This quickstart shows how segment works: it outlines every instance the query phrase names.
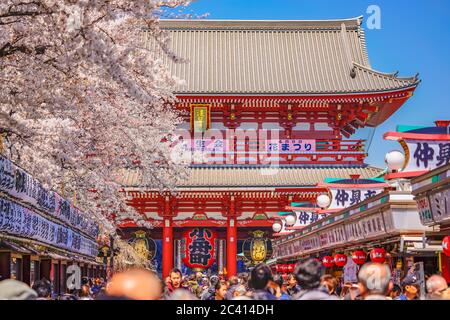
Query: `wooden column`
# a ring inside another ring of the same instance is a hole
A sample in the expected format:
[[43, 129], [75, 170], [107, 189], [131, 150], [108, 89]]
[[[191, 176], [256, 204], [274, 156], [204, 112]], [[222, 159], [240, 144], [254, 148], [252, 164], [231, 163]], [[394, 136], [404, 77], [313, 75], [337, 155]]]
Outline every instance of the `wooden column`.
[[235, 201], [232, 195], [230, 202], [229, 211], [227, 214], [227, 241], [226, 245], [227, 255], [226, 262], [227, 260], [227, 276], [228, 278], [237, 274], [237, 225], [236, 214]]
[[174, 256], [173, 233], [173, 221], [172, 219], [174, 215], [173, 208], [170, 196], [166, 196], [164, 204], [164, 211], [162, 215], [163, 220], [162, 235], [162, 273], [163, 279], [168, 276], [169, 276], [170, 272], [174, 265]]
[[173, 234], [172, 217], [164, 217], [163, 224], [162, 248], [162, 273], [163, 279], [169, 275], [170, 271], [173, 267]]

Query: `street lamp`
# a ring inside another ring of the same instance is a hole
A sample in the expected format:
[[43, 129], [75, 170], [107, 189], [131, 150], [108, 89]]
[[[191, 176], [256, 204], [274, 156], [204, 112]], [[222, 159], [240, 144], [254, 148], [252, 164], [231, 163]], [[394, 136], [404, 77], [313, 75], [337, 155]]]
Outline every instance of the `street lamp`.
[[321, 209], [325, 209], [328, 208], [331, 203], [331, 201], [330, 197], [326, 194], [322, 194], [318, 196], [316, 200], [317, 204]]
[[285, 222], [286, 226], [290, 227], [294, 225], [297, 219], [296, 215], [294, 214], [290, 214], [286, 216], [285, 217]]
[[282, 229], [282, 225], [280, 221], [275, 221], [272, 226], [272, 228], [275, 233], [279, 233]]
[[388, 152], [385, 157], [385, 162], [391, 172], [396, 172], [402, 169], [404, 165], [405, 161], [405, 155], [401, 152], [397, 150], [393, 150], [393, 151]]

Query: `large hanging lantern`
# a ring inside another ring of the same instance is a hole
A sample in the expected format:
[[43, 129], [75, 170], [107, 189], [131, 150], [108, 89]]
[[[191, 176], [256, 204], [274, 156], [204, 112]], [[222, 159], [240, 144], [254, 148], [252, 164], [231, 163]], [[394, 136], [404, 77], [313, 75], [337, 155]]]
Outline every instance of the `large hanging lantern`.
[[146, 231], [141, 230], [135, 232], [135, 237], [130, 240], [130, 244], [134, 249], [138, 255], [140, 257], [144, 260], [151, 260], [155, 257], [156, 253], [156, 248], [157, 248], [156, 244], [154, 240], [146, 236]]
[[253, 236], [250, 238], [248, 238], [243, 242], [242, 249], [244, 256], [255, 265], [259, 263], [263, 262], [271, 258], [273, 251], [272, 246], [272, 242], [269, 238], [265, 237], [266, 232], [262, 231], [254, 231], [250, 233]]
[[372, 262], [379, 263], [384, 263], [386, 259], [386, 253], [385, 249], [381, 248], [375, 248], [370, 251], [370, 258]]
[[366, 254], [365, 252], [361, 250], [357, 250], [352, 253], [352, 259], [355, 263], [355, 264], [359, 265], [363, 265], [366, 261]]
[[443, 253], [447, 256], [450, 257], [450, 247], [449, 242], [450, 244], [450, 236], [445, 236], [447, 237], [444, 237], [442, 244], [443, 249]]
[[336, 266], [341, 267], [345, 266], [347, 262], [347, 256], [344, 254], [336, 254], [334, 257], [334, 262]]
[[204, 228], [195, 228], [188, 230], [183, 233], [183, 246], [184, 250], [182, 260], [185, 265], [190, 268], [195, 269], [205, 269], [211, 267], [215, 261], [215, 244], [216, 234], [212, 230]]
[[322, 263], [324, 267], [329, 268], [333, 267], [334, 265], [334, 260], [332, 256], [324, 256], [322, 259]]

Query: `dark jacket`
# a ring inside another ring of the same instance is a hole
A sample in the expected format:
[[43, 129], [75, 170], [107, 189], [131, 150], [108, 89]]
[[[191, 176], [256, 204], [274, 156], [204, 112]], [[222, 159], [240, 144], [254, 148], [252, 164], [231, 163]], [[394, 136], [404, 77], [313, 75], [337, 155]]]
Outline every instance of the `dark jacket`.
[[252, 299], [255, 300], [277, 300], [277, 298], [269, 292], [266, 290], [254, 290], [252, 294]]

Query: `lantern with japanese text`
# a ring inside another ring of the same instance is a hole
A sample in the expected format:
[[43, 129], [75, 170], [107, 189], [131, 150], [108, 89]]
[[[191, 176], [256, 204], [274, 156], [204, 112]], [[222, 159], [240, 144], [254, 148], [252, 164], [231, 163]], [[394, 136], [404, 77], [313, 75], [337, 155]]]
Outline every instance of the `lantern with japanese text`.
[[334, 262], [336, 266], [341, 267], [345, 266], [347, 262], [347, 256], [344, 254], [336, 254], [334, 257]]
[[334, 260], [332, 256], [324, 256], [322, 259], [322, 263], [324, 267], [329, 268], [333, 267], [334, 265]]
[[288, 264], [287, 271], [288, 273], [292, 273], [293, 272], [295, 268], [295, 264]]
[[212, 230], [204, 228], [194, 228], [183, 233], [182, 244], [183, 251], [182, 258], [183, 263], [188, 267], [194, 269], [205, 269], [211, 267], [215, 261], [215, 244], [216, 234]]
[[357, 250], [352, 253], [352, 259], [355, 264], [359, 265], [363, 265], [365, 263], [366, 259], [366, 254], [365, 252], [361, 250]]
[[370, 251], [370, 258], [372, 262], [379, 263], [384, 263], [386, 259], [386, 251], [382, 248], [375, 248]]
[[443, 249], [443, 253], [448, 257], [450, 257], [450, 244], [449, 246], [450, 240], [450, 236], [445, 236], [447, 237], [444, 237], [442, 244]]
[[155, 257], [156, 253], [156, 248], [157, 248], [156, 244], [154, 240], [146, 236], [146, 231], [141, 230], [139, 231], [134, 232], [135, 236], [135, 237], [130, 240], [130, 244], [134, 249], [139, 257], [140, 257], [144, 260], [151, 260]]
[[253, 231], [251, 233], [252, 237], [247, 239], [243, 242], [242, 249], [244, 256], [255, 265], [259, 263], [263, 262], [271, 258], [273, 250], [272, 249], [272, 242], [269, 238], [265, 237], [266, 232], [262, 231]]

